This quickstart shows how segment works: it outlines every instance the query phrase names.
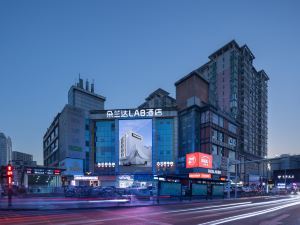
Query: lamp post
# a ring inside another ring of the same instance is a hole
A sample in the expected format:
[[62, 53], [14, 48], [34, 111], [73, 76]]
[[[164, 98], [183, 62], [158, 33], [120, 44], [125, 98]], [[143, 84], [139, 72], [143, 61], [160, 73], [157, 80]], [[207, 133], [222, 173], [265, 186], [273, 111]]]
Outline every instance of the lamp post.
[[268, 183], [269, 179], [269, 171], [271, 171], [271, 165], [269, 161], [267, 164], [267, 179], [266, 186], [267, 184], [266, 188], [266, 192], [268, 195], [269, 191], [269, 187]]
[[241, 163], [239, 160], [235, 160], [231, 159], [228, 158], [227, 169], [227, 175], [228, 183], [227, 196], [229, 200], [230, 196], [230, 189], [231, 185], [230, 176], [230, 166], [235, 165], [235, 198], [237, 198], [237, 165]]

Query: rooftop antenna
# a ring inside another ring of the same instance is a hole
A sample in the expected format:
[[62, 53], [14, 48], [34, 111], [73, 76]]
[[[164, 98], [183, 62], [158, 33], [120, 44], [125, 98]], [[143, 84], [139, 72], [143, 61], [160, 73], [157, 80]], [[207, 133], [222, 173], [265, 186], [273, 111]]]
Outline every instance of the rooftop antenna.
[[86, 81], [86, 91], [89, 91], [89, 83], [87, 78]]
[[78, 87], [83, 89], [83, 81], [80, 75], [80, 72], [79, 75], [79, 80]]
[[94, 93], [94, 79], [92, 79], [91, 88], [91, 92]]

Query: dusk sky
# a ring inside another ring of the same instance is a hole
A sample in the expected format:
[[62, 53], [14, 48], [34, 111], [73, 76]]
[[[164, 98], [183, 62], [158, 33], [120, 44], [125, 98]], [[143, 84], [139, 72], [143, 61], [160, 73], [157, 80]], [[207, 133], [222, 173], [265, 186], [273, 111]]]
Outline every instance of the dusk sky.
[[0, 131], [11, 137], [14, 150], [31, 153], [40, 165], [43, 159], [42, 137], [55, 116], [67, 102], [67, 91], [78, 78], [79, 72], [84, 79], [95, 80], [95, 91], [107, 98], [104, 108], [133, 108], [141, 104], [150, 93], [160, 87], [168, 91], [175, 98], [174, 82], [208, 61], [208, 56], [234, 38], [239, 45], [247, 44], [255, 56], [254, 64], [257, 70], [264, 69], [270, 78], [269, 85], [269, 135], [268, 144], [269, 156], [285, 153], [300, 154], [299, 130], [300, 126], [300, 76], [299, 72], [300, 58], [300, 1], [200, 1], [178, 1], [172, 0], [130, 1], [79, 1], [73, 0], [31, 1], [0, 0]]

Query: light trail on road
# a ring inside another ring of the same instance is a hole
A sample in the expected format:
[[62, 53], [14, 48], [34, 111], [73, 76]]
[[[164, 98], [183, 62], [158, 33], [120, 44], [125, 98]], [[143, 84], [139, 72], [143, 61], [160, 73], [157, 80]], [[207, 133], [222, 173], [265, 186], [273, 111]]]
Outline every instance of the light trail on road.
[[[7, 211], [6, 215], [0, 213], [0, 225], [10, 224], [21, 225], [74, 225], [85, 224], [94, 225], [102, 224], [107, 225], [124, 224], [139, 225], [137, 224], [150, 225], [157, 224], [162, 225], [170, 224], [179, 225], [183, 225], [187, 224], [192, 225], [205, 225], [222, 224], [226, 223], [231, 224], [241, 224], [243, 219], [252, 218], [256, 218], [263, 221], [273, 213], [277, 213], [288, 208], [299, 207], [300, 203], [300, 197], [279, 197], [276, 199], [272, 198], [268, 199], [260, 198], [236, 200], [210, 201], [204, 201], [197, 203], [191, 203], [149, 206], [141, 207], [118, 207], [98, 209], [72, 210], [47, 210], [22, 212], [14, 211]], [[288, 217], [279, 215], [278, 219], [289, 219]], [[246, 223], [246, 225], [254, 223]]]
[[[300, 199], [299, 197], [295, 199], [290, 199], [288, 200], [293, 202], [289, 203], [279, 206], [264, 210], [244, 214], [236, 216], [232, 216], [227, 218], [216, 220], [204, 223], [198, 224], [199, 225], [216, 225], [230, 222], [256, 216], [272, 212], [282, 209], [300, 204]], [[278, 201], [277, 203], [282, 203], [282, 201]], [[287, 200], [286, 202], [288, 202]]]

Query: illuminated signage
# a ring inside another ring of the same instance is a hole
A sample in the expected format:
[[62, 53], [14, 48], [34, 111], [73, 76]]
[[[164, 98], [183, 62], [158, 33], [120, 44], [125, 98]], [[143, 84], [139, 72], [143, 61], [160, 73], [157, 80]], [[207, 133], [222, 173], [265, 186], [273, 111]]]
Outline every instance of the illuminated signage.
[[278, 177], [277, 175], [278, 179], [294, 179], [294, 175], [278, 175]]
[[61, 169], [55, 169], [39, 168], [26, 168], [26, 172], [27, 174], [38, 175], [60, 175], [62, 171]]
[[8, 184], [11, 185], [12, 183], [13, 173], [13, 169], [11, 165], [9, 164], [7, 167], [7, 172]]
[[124, 110], [110, 110], [106, 112], [106, 117], [109, 118], [124, 118], [143, 117], [159, 117], [163, 115], [162, 109], [128, 109]]
[[98, 168], [113, 167], [115, 167], [115, 162], [98, 162], [97, 165]]
[[280, 189], [285, 189], [286, 188], [286, 184], [284, 183], [277, 183], [277, 188]]
[[75, 180], [87, 180], [98, 181], [98, 177], [96, 176], [76, 176], [75, 174], [74, 179]]
[[203, 173], [189, 173], [189, 178], [200, 178], [207, 179], [211, 179], [211, 174]]
[[208, 173], [211, 174], [215, 174], [220, 175], [221, 174], [221, 170], [209, 169], [208, 168]]
[[194, 152], [196, 153], [191, 153], [186, 155], [186, 168], [199, 168], [199, 167], [203, 168], [207, 168], [211, 169], [212, 167], [212, 157], [211, 155], [198, 152]]
[[157, 167], [173, 167], [174, 163], [175, 162], [169, 161], [171, 162], [167, 161], [161, 161], [163, 162], [158, 162], [156, 163]]

